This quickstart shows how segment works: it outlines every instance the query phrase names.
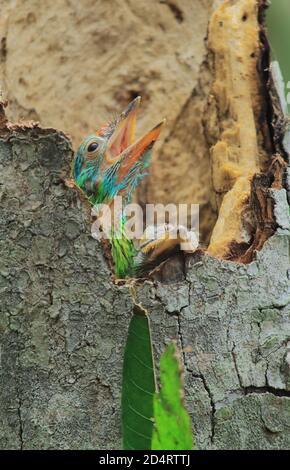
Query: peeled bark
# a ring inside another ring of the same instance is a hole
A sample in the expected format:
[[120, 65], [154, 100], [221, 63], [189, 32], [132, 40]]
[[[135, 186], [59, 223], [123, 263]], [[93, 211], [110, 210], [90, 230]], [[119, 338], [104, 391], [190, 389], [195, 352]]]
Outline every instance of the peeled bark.
[[[91, 236], [89, 210], [77, 191], [66, 186], [64, 180], [68, 176], [73, 153], [69, 139], [61, 132], [34, 124], [12, 125], [6, 120], [3, 104], [0, 112], [1, 220], [0, 290], [1, 294], [0, 333], [1, 337], [0, 444], [1, 449], [50, 449], [121, 448], [120, 409], [122, 361], [129, 322], [136, 305], [140, 305], [150, 314], [154, 350], [157, 359], [170, 339], [177, 339], [184, 363], [186, 404], [191, 416], [199, 449], [288, 449], [290, 444], [290, 227], [287, 195], [290, 185], [286, 172], [287, 158], [285, 148], [273, 159], [269, 148], [259, 139], [257, 146], [261, 145], [268, 158], [263, 173], [259, 173], [260, 167], [255, 168], [246, 203], [252, 216], [249, 224], [251, 237], [244, 246], [237, 238], [229, 244], [231, 261], [215, 257], [201, 250], [192, 255], [177, 254], [163, 264], [146, 281], [134, 280], [115, 283], [101, 247]], [[180, 115], [181, 124], [198, 107], [207, 106], [207, 98], [211, 85], [211, 75], [206, 61], [201, 69], [201, 80]], [[209, 105], [207, 125], [203, 127], [204, 149], [216, 143], [220, 136], [210, 130], [209, 124], [216, 122], [217, 116]], [[277, 100], [273, 117], [275, 123], [281, 111]], [[273, 144], [278, 152], [282, 137], [280, 132]], [[260, 91], [259, 97], [264, 103], [270, 98]], [[243, 223], [245, 211], [235, 213]], [[177, 123], [174, 129], [180, 135], [182, 126]], [[262, 121], [270, 126], [269, 115]], [[243, 0], [246, 5], [254, 2]], [[194, 115], [193, 129], [197, 121]]]

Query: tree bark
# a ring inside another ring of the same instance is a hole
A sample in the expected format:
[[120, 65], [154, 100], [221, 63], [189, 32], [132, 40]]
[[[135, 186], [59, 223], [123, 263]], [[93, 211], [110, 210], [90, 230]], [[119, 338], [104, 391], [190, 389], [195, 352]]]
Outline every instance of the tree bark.
[[[123, 354], [130, 319], [137, 304], [147, 311], [151, 322], [153, 345], [157, 361], [169, 340], [176, 339], [181, 350], [184, 369], [186, 405], [191, 415], [198, 449], [290, 449], [290, 227], [288, 202], [290, 179], [284, 171], [287, 158], [281, 163], [281, 157], [268, 161], [263, 175], [254, 176], [248, 204], [255, 221], [251, 220], [252, 246], [241, 256], [241, 246], [233, 248], [233, 261], [218, 259], [200, 250], [192, 255], [175, 255], [148, 279], [114, 283], [102, 246], [91, 237], [89, 210], [77, 191], [66, 186], [63, 179], [69, 175], [72, 153], [70, 140], [61, 132], [33, 124], [13, 125], [6, 120], [3, 103], [0, 110], [1, 226], [0, 281], [1, 303], [0, 330], [1, 359], [0, 416], [0, 449], [121, 449], [120, 402]], [[215, 87], [216, 106], [208, 108], [207, 121], [202, 138], [206, 148], [218, 142], [227, 146], [225, 135], [230, 137], [230, 144], [238, 148], [244, 165], [246, 154], [231, 133], [234, 120], [226, 108], [222, 114], [220, 87]], [[207, 78], [205, 89], [192, 94], [176, 122], [177, 135], [182, 135], [183, 121], [187, 121], [195, 109], [203, 111], [210, 84], [210, 71], [204, 63], [202, 69]], [[258, 144], [269, 156], [270, 150], [260, 136]], [[279, 121], [279, 100], [273, 95], [277, 110], [272, 117]], [[213, 41], [215, 55], [225, 53], [217, 42]], [[281, 133], [275, 134], [276, 150], [281, 143]], [[232, 183], [232, 166], [224, 181]], [[243, 0], [253, 13], [253, 0]], [[290, 153], [283, 143], [279, 154]], [[229, 66], [237, 60], [233, 52]], [[219, 135], [222, 118], [224, 134]], [[240, 203], [236, 192], [233, 201]], [[269, 98], [259, 91], [264, 101]], [[243, 80], [245, 70], [239, 69]], [[217, 165], [217, 178], [221, 167]]]
[[88, 212], [75, 191], [62, 183], [72, 156], [69, 140], [61, 132], [37, 127], [8, 125], [2, 113], [1, 148], [1, 296], [1, 418], [0, 445], [2, 449], [120, 448], [120, 399], [122, 360], [129, 321], [136, 303], [140, 303], [150, 315], [154, 347], [157, 358], [170, 338], [177, 338], [184, 356], [186, 403], [191, 415], [198, 445], [200, 449], [223, 448], [269, 449], [290, 447], [290, 303], [289, 220], [286, 216], [288, 209], [285, 190], [272, 190], [276, 201], [278, 229], [257, 255], [257, 259], [248, 265], [219, 260], [199, 252], [186, 258], [184, 266], [172, 260], [171, 275], [166, 284], [160, 279], [121, 285], [113, 284], [101, 247], [90, 235]]

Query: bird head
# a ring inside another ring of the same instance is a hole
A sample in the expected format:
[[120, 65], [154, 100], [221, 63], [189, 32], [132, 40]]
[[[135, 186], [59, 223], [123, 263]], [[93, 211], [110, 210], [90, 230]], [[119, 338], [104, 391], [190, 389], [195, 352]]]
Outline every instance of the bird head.
[[145, 170], [149, 164], [153, 145], [159, 136], [163, 121], [134, 143], [137, 112], [141, 98], [137, 96], [115, 120], [104, 125], [93, 134], [87, 136], [78, 149], [73, 166], [73, 177], [77, 185], [85, 192], [91, 203], [109, 203], [117, 194], [125, 197], [127, 202], [143, 177], [147, 174]]

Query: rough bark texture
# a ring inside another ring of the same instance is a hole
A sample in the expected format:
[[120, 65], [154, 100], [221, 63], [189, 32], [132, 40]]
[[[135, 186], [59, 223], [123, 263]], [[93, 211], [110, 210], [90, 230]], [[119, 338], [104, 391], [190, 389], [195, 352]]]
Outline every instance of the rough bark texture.
[[185, 259], [186, 277], [166, 284], [156, 280], [134, 285], [135, 300], [128, 285], [113, 285], [102, 251], [90, 234], [88, 215], [76, 192], [63, 184], [61, 176], [66, 173], [72, 154], [69, 143], [65, 136], [53, 130], [14, 127], [2, 131], [1, 148], [1, 279], [1, 355], [0, 448], [59, 448], [120, 448], [120, 397], [122, 358], [128, 326], [135, 302], [140, 302], [150, 314], [155, 349], [158, 356], [170, 338], [177, 338], [184, 353], [186, 402], [191, 414], [199, 448], [249, 448], [253, 449], [290, 448], [290, 245], [288, 209], [285, 190], [273, 191], [277, 205], [278, 231], [257, 255], [257, 260], [247, 265], [223, 261], [198, 253]]
[[[154, 347], [157, 359], [169, 340], [176, 338], [183, 353], [186, 400], [192, 419], [199, 448], [290, 449], [290, 231], [288, 198], [290, 187], [289, 171], [282, 179], [283, 165], [273, 162], [271, 175], [258, 175], [253, 182], [253, 207], [257, 219], [254, 249], [263, 247], [250, 264], [219, 260], [200, 251], [186, 258], [176, 256], [166, 263], [148, 281], [114, 284], [101, 247], [91, 236], [88, 210], [76, 191], [65, 186], [63, 178], [68, 176], [72, 153], [70, 141], [60, 132], [31, 125], [10, 125], [1, 111], [0, 116], [1, 233], [0, 276], [1, 311], [0, 322], [1, 367], [0, 408], [0, 449], [121, 448], [120, 401], [122, 361], [128, 327], [135, 303], [140, 303], [150, 316]], [[193, 63], [185, 64], [182, 56], [170, 63], [185, 83], [173, 95], [178, 107], [173, 106], [168, 136], [156, 162], [151, 183], [157, 189], [150, 194], [161, 203], [165, 187], [175, 203], [185, 196], [184, 187], [189, 186], [184, 202], [193, 202], [192, 195], [201, 191], [200, 200], [206, 209], [202, 221], [205, 227], [212, 227], [209, 148], [217, 139], [212, 135], [206, 143], [200, 118], [210, 89], [210, 72], [205, 62], [200, 68], [200, 75], [191, 76]], [[40, 3], [28, 2], [1, 2], [8, 6], [5, 39], [2, 43], [1, 67], [16, 114], [23, 108], [29, 117], [30, 91], [43, 86], [47, 93], [33, 99], [43, 122], [62, 123], [63, 115], [56, 109], [41, 70], [42, 60], [50, 64], [41, 46], [50, 48], [50, 59], [66, 62], [65, 57], [78, 57], [78, 44], [73, 42], [72, 28], [60, 51], [53, 46], [53, 38], [36, 42], [35, 82], [25, 83], [18, 69], [12, 69], [19, 58], [18, 39], [28, 46], [31, 41], [30, 33], [46, 27], [44, 11], [33, 17], [30, 10]], [[120, 56], [129, 67], [124, 77], [119, 69], [108, 82], [99, 76], [99, 99], [108, 101], [107, 85], [113, 94], [109, 101], [109, 109], [118, 101], [126, 101], [135, 93], [144, 92], [145, 98], [155, 90], [154, 100], [147, 100], [147, 112], [157, 108], [158, 117], [165, 100], [179, 83], [167, 82], [165, 92], [157, 89], [167, 68], [167, 61], [161, 67], [157, 54], [153, 71], [145, 66], [154, 47], [147, 37], [151, 31], [149, 23], [140, 34], [134, 57], [143, 57], [144, 80], [126, 83], [137, 66], [135, 60], [127, 58], [127, 45]], [[191, 22], [185, 23], [192, 12], [188, 2], [180, 1], [182, 16], [172, 7], [176, 3], [161, 1], [157, 8], [166, 8], [170, 34], [162, 44], [173, 61], [168, 38], [174, 43], [180, 32], [178, 25], [182, 23], [186, 34], [190, 34]], [[126, 17], [126, 29], [138, 30], [148, 2], [116, 1], [120, 21]], [[77, 118], [72, 115], [76, 139], [93, 123], [92, 110], [82, 108], [82, 103], [92, 104], [92, 94], [81, 100], [82, 91], [73, 107], [78, 110]], [[211, 6], [222, 2], [200, 1], [196, 65], [201, 65], [205, 51], [202, 43]], [[103, 47], [103, 30], [90, 30], [90, 9], [94, 3], [88, 0], [86, 14], [80, 18], [79, 35], [91, 41], [96, 34], [98, 47]], [[189, 169], [197, 175], [198, 186], [187, 184], [183, 177], [183, 170], [190, 175]], [[185, 153], [180, 162], [180, 173], [174, 171], [174, 158], [182, 147]], [[53, 11], [49, 20], [57, 34], [63, 33]], [[64, 113], [73, 101], [69, 91], [60, 105]], [[154, 67], [162, 69], [161, 77], [155, 83]], [[55, 85], [61, 97], [67, 84], [60, 86], [58, 79]], [[168, 181], [165, 161], [171, 166], [172, 180]], [[110, 58], [110, 46], [98, 60]], [[122, 87], [126, 90], [123, 98], [114, 94]], [[161, 167], [164, 186], [157, 184]], [[68, 69], [67, 80], [77, 77]], [[90, 59], [81, 71], [89, 71]], [[76, 18], [72, 15], [69, 19], [76, 28]], [[109, 40], [116, 40], [113, 27]], [[108, 66], [115, 69], [112, 56]], [[87, 77], [82, 75], [81, 83], [85, 85]], [[281, 132], [275, 138], [281, 145]], [[17, 4], [17, 16], [11, 13]], [[84, 124], [79, 116], [88, 116]], [[69, 44], [66, 56], [62, 50]], [[72, 0], [63, 4], [76, 5]], [[172, 190], [180, 186], [181, 193]], [[244, 0], [245, 5], [255, 1]]]

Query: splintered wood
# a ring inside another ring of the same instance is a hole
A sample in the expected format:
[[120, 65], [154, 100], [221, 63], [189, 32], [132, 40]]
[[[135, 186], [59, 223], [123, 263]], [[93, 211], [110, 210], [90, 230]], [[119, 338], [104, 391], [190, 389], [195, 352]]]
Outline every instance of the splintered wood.
[[[267, 170], [270, 166], [273, 152], [265, 103], [268, 98], [261, 66], [263, 54], [263, 45], [260, 40], [261, 34], [258, 11], [259, 6], [256, 0], [225, 1], [213, 14], [209, 26], [208, 45], [210, 52], [210, 60], [213, 76], [213, 80], [207, 113], [209, 117], [206, 124], [208, 134], [217, 139], [211, 150], [212, 179], [219, 215], [211, 236], [208, 252], [215, 256], [241, 260], [244, 253], [253, 243], [259, 247], [260, 243], [254, 243], [254, 238], [257, 233], [257, 221], [261, 218], [254, 213], [257, 208], [252, 202], [257, 200], [251, 192], [259, 191], [258, 179], [253, 185], [253, 176]], [[267, 192], [264, 179], [263, 188]]]

